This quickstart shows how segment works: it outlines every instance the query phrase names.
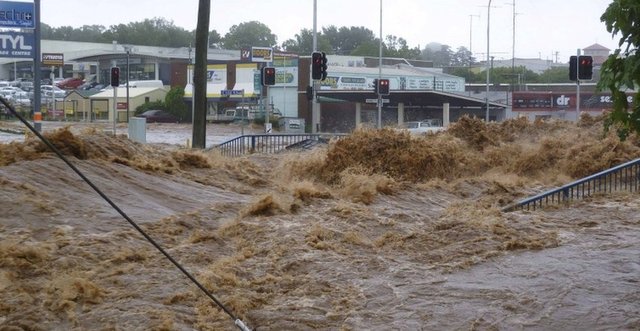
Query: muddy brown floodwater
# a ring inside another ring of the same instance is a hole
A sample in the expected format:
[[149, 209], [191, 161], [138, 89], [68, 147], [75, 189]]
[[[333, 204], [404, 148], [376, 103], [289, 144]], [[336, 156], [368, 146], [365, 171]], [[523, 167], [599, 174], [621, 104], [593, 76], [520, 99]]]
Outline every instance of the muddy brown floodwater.
[[[463, 118], [442, 134], [415, 137], [395, 130], [364, 130], [310, 151], [227, 158], [213, 150], [193, 151], [174, 144], [140, 144], [93, 129], [62, 128], [45, 134], [93, 182], [235, 314], [255, 330], [640, 330], [640, 202], [637, 193], [612, 193], [538, 211], [501, 212], [501, 208], [517, 200], [639, 157], [640, 149], [636, 136], [621, 143], [615, 136], [603, 133], [602, 120], [586, 117], [580, 123], [534, 122], [519, 118], [498, 124]], [[22, 141], [0, 144], [0, 330], [237, 330], [232, 321], [68, 167], [31, 136]]]

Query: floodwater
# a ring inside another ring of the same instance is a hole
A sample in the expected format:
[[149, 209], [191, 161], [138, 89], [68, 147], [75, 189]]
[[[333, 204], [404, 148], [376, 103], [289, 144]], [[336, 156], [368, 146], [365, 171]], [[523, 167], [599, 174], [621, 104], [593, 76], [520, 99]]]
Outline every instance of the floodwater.
[[[543, 210], [505, 213], [499, 209], [511, 202], [640, 156], [640, 148], [636, 138], [623, 142], [603, 133], [601, 121], [590, 119], [580, 123], [511, 121], [490, 125], [464, 118], [443, 134], [416, 137], [390, 130], [365, 130], [311, 151], [227, 158], [214, 152], [186, 150], [180, 142], [139, 144], [95, 130], [61, 129], [46, 134], [84, 174], [250, 328], [261, 330], [640, 330], [640, 201], [636, 193], [616, 193]], [[222, 311], [71, 170], [32, 137], [0, 146], [0, 330], [236, 330], [232, 319]], [[186, 128], [171, 125], [161, 129], [183, 139]]]

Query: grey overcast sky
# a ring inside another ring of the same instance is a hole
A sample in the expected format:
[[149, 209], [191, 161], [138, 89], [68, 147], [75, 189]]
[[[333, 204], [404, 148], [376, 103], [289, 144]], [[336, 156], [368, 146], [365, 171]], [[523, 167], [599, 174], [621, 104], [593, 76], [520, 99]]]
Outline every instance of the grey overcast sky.
[[[612, 0], [492, 0], [489, 19], [487, 10], [488, 0], [382, 0], [382, 32], [384, 36], [391, 34], [406, 39], [410, 47], [418, 46], [422, 49], [427, 43], [436, 42], [448, 45], [455, 51], [460, 45], [470, 49], [479, 60], [486, 58], [487, 42], [487, 22], [490, 21], [490, 53], [497, 59], [510, 59], [514, 48], [516, 58], [540, 58], [567, 62], [570, 55], [576, 54], [577, 50], [598, 43], [612, 50], [617, 48], [618, 38], [612, 38], [599, 18]], [[107, 27], [121, 23], [138, 22], [148, 18], [161, 17], [173, 22], [177, 26], [190, 30], [195, 29], [197, 21], [198, 0], [116, 0], [98, 1], [76, 0], [41, 0], [42, 22], [54, 27], [64, 26], [103, 25]], [[231, 26], [248, 21], [259, 21], [267, 25], [278, 38], [278, 44], [292, 38], [304, 28], [313, 29], [313, 0], [211, 0], [210, 30], [214, 29], [223, 36], [228, 32]], [[363, 26], [373, 31], [377, 37], [380, 31], [380, 0], [317, 0], [317, 30], [332, 25], [339, 27]], [[515, 2], [515, 45], [512, 37]]]

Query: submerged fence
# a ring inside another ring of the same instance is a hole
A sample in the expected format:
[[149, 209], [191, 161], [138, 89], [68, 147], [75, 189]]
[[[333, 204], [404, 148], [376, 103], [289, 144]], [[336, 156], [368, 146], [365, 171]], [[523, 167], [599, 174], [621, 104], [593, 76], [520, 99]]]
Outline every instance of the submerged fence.
[[551, 190], [523, 200], [504, 208], [503, 211], [526, 210], [534, 210], [547, 205], [563, 203], [573, 200], [585, 198], [597, 193], [608, 193], [616, 191], [626, 191], [637, 192], [640, 188], [640, 159], [631, 161], [573, 182], [556, 189]]
[[214, 148], [220, 151], [222, 155], [233, 157], [254, 153], [276, 153], [286, 149], [287, 147], [302, 143], [306, 141], [328, 141], [333, 138], [340, 137], [344, 135], [310, 134], [260, 134], [258, 135], [245, 135], [237, 137], [226, 142], [222, 143]]

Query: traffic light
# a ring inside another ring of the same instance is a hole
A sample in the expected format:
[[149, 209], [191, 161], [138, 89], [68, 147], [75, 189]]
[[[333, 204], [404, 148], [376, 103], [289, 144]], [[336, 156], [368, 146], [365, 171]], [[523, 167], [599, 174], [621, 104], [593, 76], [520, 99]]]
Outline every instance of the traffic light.
[[109, 84], [113, 87], [117, 87], [120, 85], [119, 81], [120, 71], [119, 67], [112, 67], [111, 70], [111, 84]]
[[569, 76], [570, 80], [575, 81], [578, 79], [583, 80], [591, 80], [593, 72], [593, 60], [592, 56], [571, 56], [569, 66]]
[[325, 80], [327, 76], [327, 60], [326, 53], [322, 52], [312, 52], [312, 80]]
[[577, 79], [577, 56], [572, 56], [570, 57], [569, 66], [569, 79], [572, 81], [576, 81]]
[[262, 78], [262, 85], [265, 86], [270, 86], [275, 85], [275, 81], [276, 71], [274, 67], [263, 67], [262, 70], [261, 74]]
[[389, 95], [390, 83], [388, 79], [381, 79], [379, 80], [378, 81], [378, 93], [381, 95]]
[[579, 56], [578, 61], [578, 75], [580, 80], [590, 80], [592, 79], [593, 69], [593, 60], [592, 56]]
[[374, 79], [373, 82], [374, 92], [377, 96], [379, 89], [378, 79]]

